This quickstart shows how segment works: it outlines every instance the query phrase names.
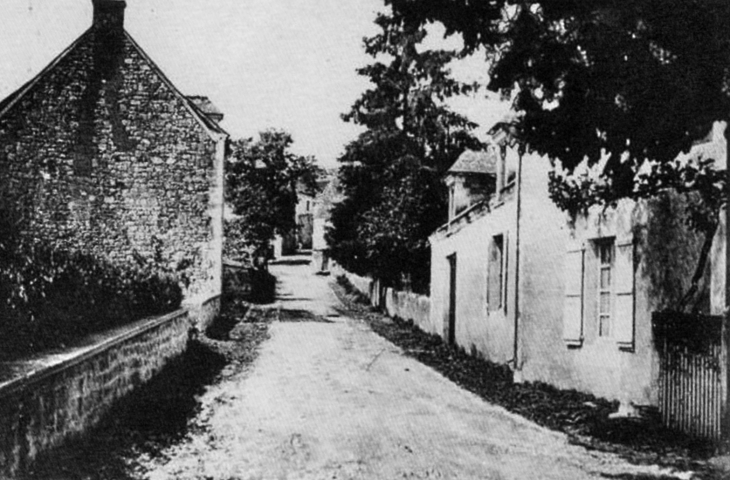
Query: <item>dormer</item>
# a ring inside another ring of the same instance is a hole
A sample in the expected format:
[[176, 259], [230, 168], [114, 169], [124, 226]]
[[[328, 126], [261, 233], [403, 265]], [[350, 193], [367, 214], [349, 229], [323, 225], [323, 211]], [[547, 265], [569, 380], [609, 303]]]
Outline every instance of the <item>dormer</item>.
[[497, 179], [497, 157], [493, 148], [482, 151], [466, 150], [448, 171], [444, 180], [449, 190], [449, 221], [451, 221], [462, 212], [474, 205], [488, 199], [494, 193]]

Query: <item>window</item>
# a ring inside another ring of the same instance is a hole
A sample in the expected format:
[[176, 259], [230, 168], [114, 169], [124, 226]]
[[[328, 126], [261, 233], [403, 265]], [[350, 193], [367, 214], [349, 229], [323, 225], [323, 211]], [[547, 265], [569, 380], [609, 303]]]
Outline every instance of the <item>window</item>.
[[504, 273], [505, 255], [505, 244], [503, 235], [498, 235], [493, 237], [490, 243], [490, 248], [488, 262], [487, 303], [489, 311], [496, 311], [504, 307], [505, 303], [505, 277]]
[[596, 254], [598, 270], [597, 280], [598, 328], [598, 337], [606, 337], [611, 335], [612, 301], [612, 282], [614, 251], [614, 243], [612, 238], [607, 240], [601, 240], [596, 242]]
[[456, 185], [453, 184], [449, 185], [449, 221], [454, 220], [452, 219], [456, 216], [455, 193], [455, 186]]
[[[564, 278], [565, 290], [563, 320], [563, 339], [568, 347], [582, 347], [585, 333], [587, 342], [599, 338], [610, 338], [620, 349], [633, 351], [635, 331], [634, 292], [635, 273], [633, 239], [629, 237], [625, 238], [603, 237], [588, 242], [586, 250], [582, 243], [569, 245], [565, 258]], [[587, 324], [584, 332], [584, 317]]]

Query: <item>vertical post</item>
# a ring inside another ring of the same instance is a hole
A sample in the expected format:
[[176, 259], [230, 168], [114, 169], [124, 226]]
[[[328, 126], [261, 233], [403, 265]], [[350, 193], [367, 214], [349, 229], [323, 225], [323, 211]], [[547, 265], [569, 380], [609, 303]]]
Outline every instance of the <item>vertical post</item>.
[[720, 450], [724, 453], [730, 452], [730, 417], [728, 397], [729, 374], [728, 361], [728, 318], [727, 313], [723, 316], [722, 325], [720, 361], [721, 405], [720, 446]]
[[729, 133], [730, 125], [725, 121], [724, 137], [725, 141], [726, 172], [725, 183], [725, 235], [725, 275], [724, 282], [725, 298], [724, 302], [725, 308], [722, 320], [720, 362], [720, 410], [721, 414], [720, 435], [720, 448], [723, 453], [730, 451], [730, 417], [728, 391], [728, 387], [730, 383], [730, 369], [728, 363], [728, 317], [730, 309], [730, 285], [728, 281], [730, 277], [730, 236], [727, 231], [730, 226], [730, 205], [728, 205], [728, 187], [730, 187], [730, 150]]
[[521, 237], [520, 224], [522, 212], [522, 192], [523, 170], [523, 152], [518, 150], [518, 167], [516, 183], [515, 242], [515, 274], [514, 307], [513, 311], [514, 319], [514, 339], [513, 348], [514, 368], [515, 372], [520, 372], [517, 377], [521, 378], [522, 363], [520, 357], [520, 290], [520, 275]]

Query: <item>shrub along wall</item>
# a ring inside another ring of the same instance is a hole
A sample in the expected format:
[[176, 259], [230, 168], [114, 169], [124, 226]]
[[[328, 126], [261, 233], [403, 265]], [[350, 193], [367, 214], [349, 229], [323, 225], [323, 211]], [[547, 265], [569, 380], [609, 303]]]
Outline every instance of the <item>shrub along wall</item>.
[[174, 272], [165, 271], [154, 262], [140, 257], [136, 262], [125, 267], [112, 264], [92, 255], [79, 252], [58, 251], [40, 242], [30, 244], [17, 241], [11, 232], [0, 236], [0, 297], [5, 301], [0, 304], [0, 360], [20, 357], [61, 346], [91, 333], [101, 331], [147, 317], [172, 312], [180, 307], [182, 296], [180, 281]]
[[61, 362], [0, 385], [0, 478], [13, 478], [41, 452], [57, 446], [67, 439], [79, 435], [97, 423], [114, 402], [145, 382], [162, 369], [165, 364], [185, 351], [193, 319], [188, 311], [180, 310], [167, 315], [138, 322], [117, 335], [91, 347], [79, 351]]

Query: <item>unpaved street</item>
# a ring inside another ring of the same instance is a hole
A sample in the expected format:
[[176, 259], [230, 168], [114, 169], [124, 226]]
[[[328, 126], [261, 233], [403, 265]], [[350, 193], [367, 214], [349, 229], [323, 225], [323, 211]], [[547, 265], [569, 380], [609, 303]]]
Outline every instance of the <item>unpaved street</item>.
[[568, 444], [564, 435], [547, 430], [481, 400], [415, 360], [402, 355], [399, 349], [372, 332], [365, 324], [339, 314], [339, 302], [330, 289], [327, 278], [313, 275], [309, 266], [292, 261], [271, 267], [279, 280], [277, 310], [279, 319], [270, 326], [270, 338], [261, 347], [260, 355], [251, 368], [209, 389], [202, 399], [205, 428], [164, 452], [163, 460], [143, 460], [150, 479], [522, 479], [650, 478], [671, 473], [649, 466], [633, 466], [613, 455], [590, 451]]

